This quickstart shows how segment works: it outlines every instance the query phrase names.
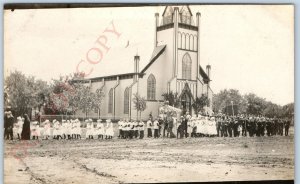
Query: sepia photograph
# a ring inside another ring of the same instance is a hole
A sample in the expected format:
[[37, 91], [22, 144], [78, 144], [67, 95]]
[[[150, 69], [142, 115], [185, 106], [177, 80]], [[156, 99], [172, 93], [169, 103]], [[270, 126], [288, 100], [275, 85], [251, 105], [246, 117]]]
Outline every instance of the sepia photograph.
[[68, 184], [149, 183], [238, 182], [277, 183], [281, 182], [294, 183], [295, 154], [294, 145], [294, 61], [294, 4], [5, 4], [3, 11], [3, 30], [4, 62], [3, 66], [4, 120], [3, 138], [4, 184], [44, 184], [59, 183]]

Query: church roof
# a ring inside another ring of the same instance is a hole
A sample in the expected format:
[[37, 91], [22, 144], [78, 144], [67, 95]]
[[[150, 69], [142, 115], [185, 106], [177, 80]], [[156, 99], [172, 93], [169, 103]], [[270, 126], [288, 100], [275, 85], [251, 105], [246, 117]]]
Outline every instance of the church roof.
[[162, 16], [164, 16], [166, 12], [170, 11], [169, 12], [169, 13], [173, 13], [174, 12], [174, 8], [177, 7], [179, 8], [179, 13], [183, 13], [184, 11], [188, 11], [192, 17], [192, 15], [193, 15], [191, 10], [190, 9], [188, 5], [183, 5], [185, 6], [166, 6], [166, 8], [165, 8], [163, 13]]
[[145, 72], [158, 57], [165, 51], [166, 45], [160, 45], [162, 46], [158, 46], [154, 48], [150, 61], [144, 68], [141, 72], [141, 73]]
[[203, 79], [206, 84], [207, 82], [211, 81], [209, 77], [206, 73], [201, 66], [199, 66], [199, 70], [200, 74], [203, 78]]

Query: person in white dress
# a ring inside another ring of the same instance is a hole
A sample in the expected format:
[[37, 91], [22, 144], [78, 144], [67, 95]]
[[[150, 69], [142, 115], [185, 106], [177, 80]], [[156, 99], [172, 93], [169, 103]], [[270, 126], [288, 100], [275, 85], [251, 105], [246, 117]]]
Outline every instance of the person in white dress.
[[159, 125], [158, 118], [155, 118], [154, 122], [153, 123], [154, 134], [154, 138], [159, 138], [159, 133], [158, 135], [159, 129]]
[[107, 121], [106, 132], [106, 138], [108, 139], [112, 139], [113, 135], [114, 137], [113, 124], [109, 118], [108, 120], [105, 121]]
[[71, 135], [72, 139], [75, 139], [76, 137], [76, 120], [72, 122], [71, 125], [71, 134], [72, 136]]
[[216, 136], [217, 135], [216, 122], [214, 117], [213, 117], [209, 119], [208, 122], [208, 127], [209, 131], [208, 132], [209, 136]]
[[34, 139], [38, 139], [38, 138], [40, 135], [40, 129], [37, 121], [35, 121], [32, 123], [31, 132], [32, 137], [33, 141]]
[[75, 129], [76, 139], [81, 139], [81, 123], [79, 119], [76, 119], [75, 122]]
[[21, 135], [23, 127], [24, 122], [20, 116], [18, 117], [17, 118], [17, 125], [16, 123], [17, 127], [17, 136], [20, 141], [21, 139]]
[[62, 139], [61, 134], [61, 125], [59, 121], [55, 121], [53, 128], [54, 128], [53, 133], [54, 137], [53, 135], [53, 139], [58, 139], [56, 140]]
[[77, 119], [77, 123], [76, 126], [77, 124], [76, 131], [77, 135], [77, 139], [81, 139], [81, 123], [79, 119]]
[[66, 120], [62, 120], [61, 129], [61, 135], [63, 139], [66, 139], [66, 127], [67, 125]]
[[86, 126], [86, 139], [92, 139], [93, 136], [92, 131], [92, 122], [88, 120], [85, 120]]
[[118, 127], [119, 133], [118, 137], [119, 139], [123, 137], [123, 133], [122, 128], [123, 121], [121, 118], [118, 122]]
[[44, 134], [44, 139], [48, 140], [47, 139], [51, 136], [51, 127], [50, 122], [47, 118], [47, 120], [45, 120], [44, 125], [44, 131], [43, 136]]
[[193, 128], [192, 123], [193, 125], [194, 117], [192, 117], [188, 120], [187, 125], [188, 126], [187, 129], [188, 137], [191, 137], [192, 132]]
[[126, 118], [125, 121], [123, 123], [122, 128], [123, 134], [123, 138], [126, 139], [128, 138], [128, 129], [127, 128], [128, 124], [128, 120]]
[[71, 120], [67, 120], [66, 122], [65, 129], [65, 134], [67, 139], [71, 139], [71, 132], [70, 134], [71, 130], [71, 124], [72, 126], [71, 122], [73, 122], [72, 118]]
[[101, 137], [101, 132], [102, 126], [103, 126], [101, 122], [103, 120], [99, 119], [98, 118], [96, 126], [95, 133], [98, 137], [99, 140]]

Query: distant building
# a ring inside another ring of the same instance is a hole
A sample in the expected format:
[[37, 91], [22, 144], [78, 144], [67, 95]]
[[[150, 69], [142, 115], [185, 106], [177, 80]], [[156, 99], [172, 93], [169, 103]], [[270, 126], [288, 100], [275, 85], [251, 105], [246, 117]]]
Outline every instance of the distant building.
[[[96, 117], [116, 119], [123, 118], [137, 119], [137, 112], [134, 108], [133, 100], [133, 94], [138, 93], [147, 99], [147, 109], [142, 114], [142, 118], [146, 120], [151, 112], [154, 117], [158, 115], [158, 109], [163, 100], [162, 94], [171, 91], [180, 95], [183, 111], [188, 111], [193, 114], [192, 104], [196, 97], [200, 97], [203, 94], [207, 95], [211, 102], [208, 109], [212, 109], [212, 91], [210, 87], [210, 65], [206, 66], [206, 71], [201, 67], [200, 54], [200, 12], [196, 13], [196, 21], [194, 22], [193, 14], [188, 6], [167, 6], [164, 11], [161, 19], [158, 13], [155, 14], [155, 32], [154, 47], [151, 58], [143, 68], [140, 67], [140, 56], [132, 54], [132, 63], [135, 69], [130, 73], [117, 74], [108, 76], [103, 76], [86, 79], [88, 80], [92, 90], [97, 90], [102, 89], [105, 93], [105, 97], [101, 109], [94, 112], [89, 112], [89, 116]], [[78, 111], [76, 115], [84, 115]], [[118, 57], [122, 58], [122, 54]]]

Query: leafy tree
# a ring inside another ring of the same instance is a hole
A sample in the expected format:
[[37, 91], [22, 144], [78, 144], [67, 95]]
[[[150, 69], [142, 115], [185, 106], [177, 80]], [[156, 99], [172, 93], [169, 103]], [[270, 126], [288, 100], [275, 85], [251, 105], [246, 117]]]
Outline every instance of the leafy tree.
[[294, 115], [294, 103], [290, 103], [288, 104], [283, 106], [282, 109], [282, 116], [285, 117], [290, 118], [288, 119], [293, 119]]
[[175, 107], [179, 108], [181, 104], [180, 101], [180, 97], [179, 99], [178, 93], [174, 93], [171, 91], [172, 92], [162, 94], [163, 97], [165, 101], [168, 101], [169, 105]]
[[265, 108], [263, 109], [261, 114], [267, 117], [273, 118], [274, 117], [278, 117], [282, 116], [282, 107], [278, 105], [271, 102], [265, 102]]
[[258, 115], [262, 115], [263, 110], [266, 108], [266, 100], [255, 95], [256, 94], [251, 93], [249, 94], [244, 95], [244, 97], [247, 101], [247, 114]]
[[75, 73], [65, 76], [60, 76], [59, 79], [53, 79], [51, 88], [52, 93], [50, 94], [50, 98], [49, 102], [47, 106], [47, 110], [46, 112], [54, 114], [74, 114], [78, 109], [82, 108], [82, 103], [83, 103], [81, 95], [85, 93], [81, 90], [85, 90], [84, 86], [84, 82], [82, 82], [83, 77], [81, 73]]
[[193, 108], [197, 115], [198, 115], [198, 114], [200, 111], [203, 115], [204, 111], [204, 107], [209, 105], [210, 101], [208, 97], [206, 96], [208, 95], [201, 94], [203, 95], [199, 98], [200, 97], [197, 97], [192, 105]]
[[6, 102], [9, 102], [5, 105], [10, 105], [14, 112], [17, 117], [26, 113], [31, 114], [31, 109], [37, 107], [41, 108], [40, 107], [46, 102], [47, 98], [49, 95], [49, 85], [45, 82], [40, 80], [36, 80], [35, 78], [31, 76], [27, 77], [22, 73], [19, 71], [13, 71], [7, 78], [6, 76], [5, 82]]
[[213, 111], [216, 113], [220, 112], [225, 113], [225, 110], [227, 106], [231, 105], [231, 101], [232, 101], [234, 105], [238, 106], [239, 110], [238, 108], [239, 113], [246, 113], [247, 102], [239, 92], [238, 90], [232, 89], [228, 89], [230, 90], [224, 89], [226, 90], [221, 90], [219, 93], [214, 95], [213, 98]]
[[97, 89], [95, 92], [95, 97], [94, 102], [95, 110], [99, 110], [99, 112], [104, 98], [105, 96], [105, 94], [102, 88], [101, 89]]
[[133, 103], [134, 103], [134, 107], [137, 111], [137, 114], [139, 111], [140, 115], [140, 119], [141, 117], [141, 112], [143, 112], [147, 107], [146, 103], [146, 99], [145, 98], [140, 96], [140, 95], [136, 93], [134, 94]]

